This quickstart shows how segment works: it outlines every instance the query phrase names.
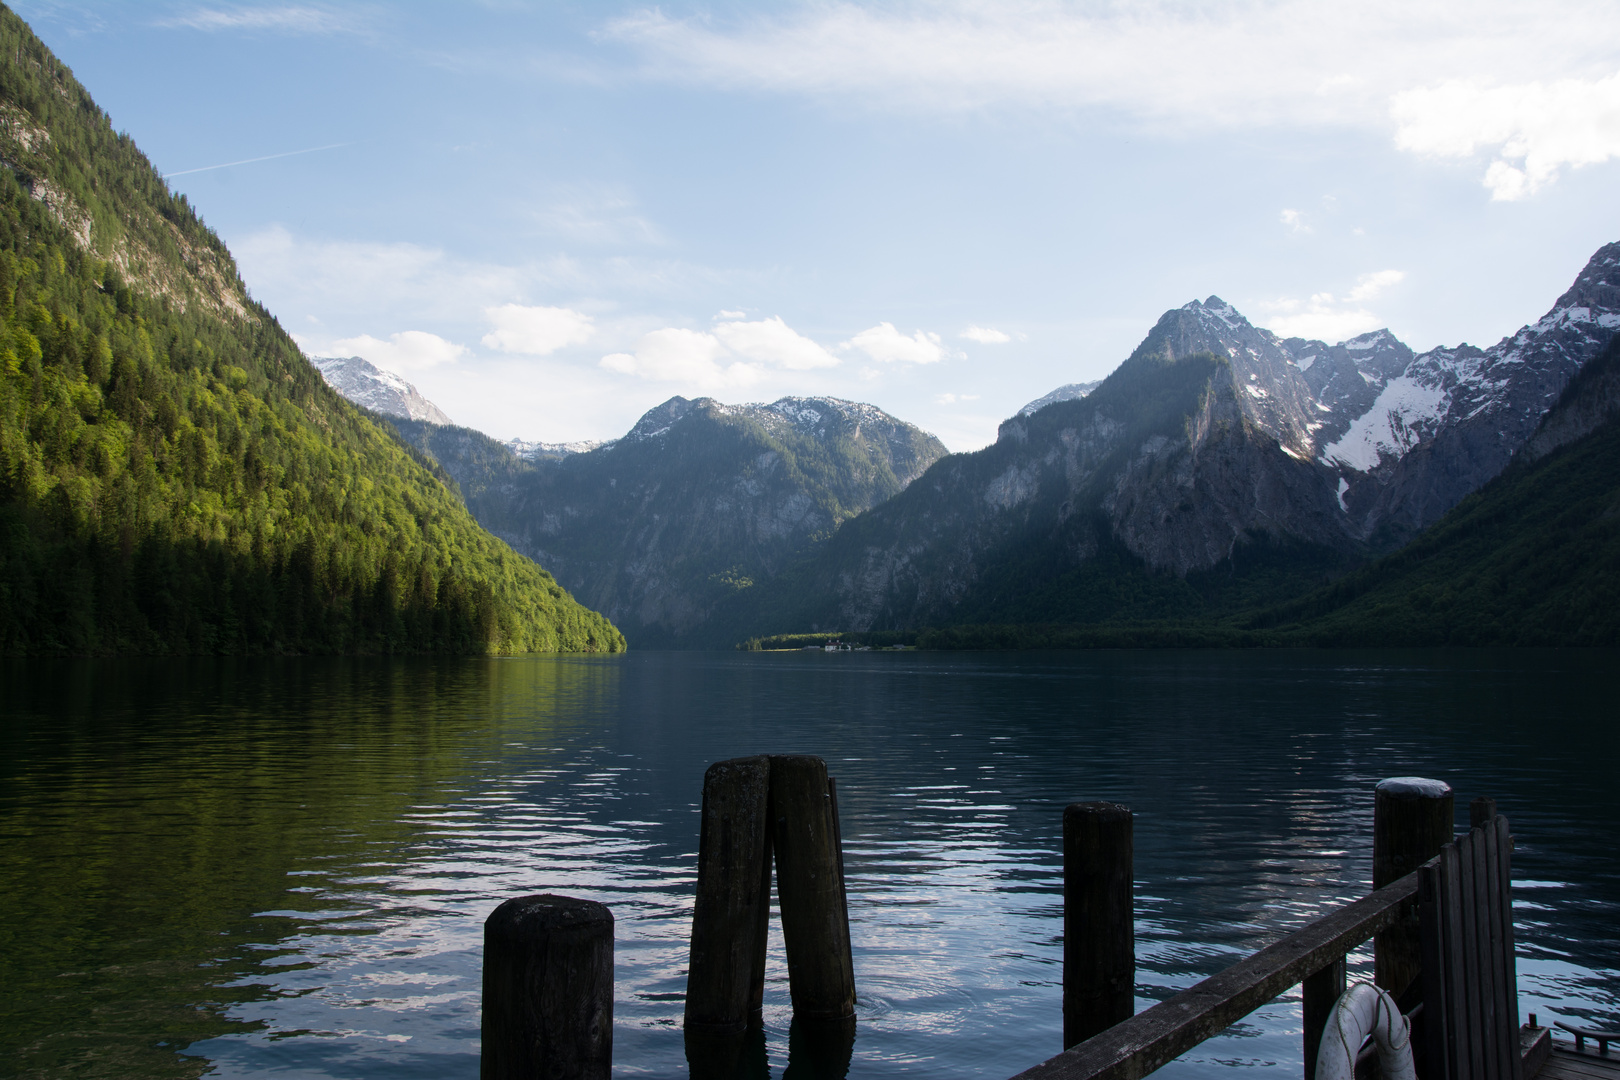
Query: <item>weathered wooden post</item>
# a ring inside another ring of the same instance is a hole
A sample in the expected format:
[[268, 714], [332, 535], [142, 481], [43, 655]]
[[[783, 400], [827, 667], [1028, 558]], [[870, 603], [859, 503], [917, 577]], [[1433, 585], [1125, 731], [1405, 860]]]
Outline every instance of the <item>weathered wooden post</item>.
[[1480, 796], [1470, 801], [1470, 829], [1484, 827], [1490, 825], [1497, 815], [1495, 800], [1487, 796]]
[[770, 761], [765, 755], [716, 762], [705, 773], [702, 801], [697, 889], [692, 928], [685, 1020], [687, 1029], [736, 1034], [758, 1020], [762, 1006], [771, 877], [771, 821], [769, 815]]
[[770, 759], [770, 798], [778, 898], [789, 972], [790, 993], [795, 1017], [810, 1021], [836, 1021], [853, 1017], [856, 1000], [849, 929], [845, 909], [839, 827], [834, 818], [832, 793], [824, 760], [815, 756], [773, 755]]
[[[1378, 783], [1375, 793], [1373, 861], [1373, 887], [1375, 891], [1405, 876], [1439, 853], [1454, 837], [1454, 804], [1452, 788], [1442, 781], [1415, 777], [1396, 777]], [[1414, 902], [1400, 922], [1375, 936], [1375, 982], [1398, 1000], [1422, 971], [1422, 945], [1417, 906]]]
[[610, 1080], [612, 1051], [614, 923], [610, 910], [600, 903], [547, 894], [516, 898], [502, 903], [485, 921], [480, 1080], [535, 1080], [552, 1077], [573, 1080]]
[[1064, 893], [1063, 1040], [1066, 1049], [1134, 1015], [1133, 818], [1129, 808], [1104, 801], [1069, 804], [1063, 815]]
[[1304, 980], [1302, 984], [1302, 1014], [1304, 1057], [1304, 1074], [1307, 1080], [1314, 1080], [1322, 1037], [1334, 1006], [1347, 987], [1346, 961], [1341, 957]]

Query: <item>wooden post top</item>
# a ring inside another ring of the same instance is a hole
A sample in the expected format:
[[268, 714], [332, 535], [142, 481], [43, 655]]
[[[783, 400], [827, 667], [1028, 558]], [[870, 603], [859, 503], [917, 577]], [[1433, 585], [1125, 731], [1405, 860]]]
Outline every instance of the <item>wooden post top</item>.
[[539, 894], [506, 900], [486, 920], [486, 928], [515, 934], [586, 928], [605, 925], [611, 929], [614, 921], [610, 909], [602, 903], [552, 894]]

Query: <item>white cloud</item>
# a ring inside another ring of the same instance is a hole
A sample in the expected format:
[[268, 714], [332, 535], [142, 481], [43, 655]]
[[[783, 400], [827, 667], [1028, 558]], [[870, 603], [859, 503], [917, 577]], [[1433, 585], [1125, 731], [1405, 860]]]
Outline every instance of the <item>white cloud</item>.
[[1387, 269], [1359, 275], [1354, 286], [1341, 298], [1327, 292], [1319, 292], [1302, 301], [1294, 298], [1283, 298], [1260, 305], [1262, 309], [1270, 313], [1260, 324], [1282, 337], [1301, 337], [1336, 343], [1387, 325], [1379, 316], [1362, 306], [1404, 280], [1407, 275], [1401, 270]]
[[767, 319], [752, 322], [731, 320], [718, 322], [714, 329], [714, 335], [731, 350], [748, 359], [792, 370], [804, 370], [836, 366], [840, 361], [819, 344], [789, 328], [778, 315]]
[[162, 21], [159, 25], [190, 28], [207, 31], [262, 30], [320, 34], [349, 31], [355, 27], [354, 17], [321, 8], [305, 6], [199, 8], [187, 14]]
[[959, 394], [947, 392], [936, 396], [935, 400], [936, 404], [947, 405], [959, 402], [975, 401], [979, 399], [980, 395], [974, 394]]
[[1179, 3], [1174, 0], [1073, 4], [1050, 0], [923, 0], [878, 6], [828, 0], [775, 14], [681, 19], [654, 7], [608, 23], [605, 33], [640, 50], [648, 77], [843, 99], [934, 112], [1008, 104], [1039, 108], [1107, 109], [1137, 116], [1230, 129], [1278, 123], [1339, 123], [1387, 131], [1389, 97], [1425, 84], [1497, 72], [1525, 80], [1608, 74], [1620, 45], [1620, 24], [1606, 0], [1365, 0], [1352, 4], [1325, 4], [1315, 0], [1229, 0], [1220, 4]]
[[1281, 337], [1300, 337], [1336, 343], [1383, 326], [1377, 316], [1363, 308], [1348, 308], [1330, 293], [1316, 293], [1305, 301], [1283, 298], [1261, 306], [1275, 313], [1260, 323]]
[[633, 352], [608, 354], [599, 363], [605, 369], [657, 381], [684, 382], [703, 389], [748, 385], [757, 382], [770, 369], [801, 371], [837, 366], [841, 361], [819, 344], [789, 328], [779, 316], [746, 322], [738, 312], [723, 311], [711, 333], [680, 328], [664, 328], [644, 335], [636, 342]]
[[756, 366], [740, 362], [725, 364], [726, 350], [718, 338], [711, 334], [682, 328], [664, 328], [644, 335], [636, 342], [633, 353], [616, 353], [603, 356], [599, 365], [608, 370], [656, 381], [685, 383], [705, 389], [747, 385], [757, 381], [761, 373]]
[[715, 315], [716, 320], [743, 320], [747, 317], [746, 312], [731, 310], [722, 310]]
[[494, 325], [494, 329], [481, 339], [484, 346], [504, 352], [532, 355], [547, 355], [567, 346], [586, 343], [594, 334], [594, 325], [590, 316], [567, 308], [506, 304], [485, 309], [485, 313]]
[[1468, 158], [1485, 149], [1495, 156], [1482, 178], [1494, 200], [1509, 201], [1525, 198], [1556, 179], [1561, 169], [1599, 163], [1620, 156], [1620, 72], [1601, 79], [1575, 79], [1490, 86], [1474, 79], [1456, 79], [1398, 93], [1391, 102], [1391, 114], [1397, 125], [1396, 145], [1403, 150], [1434, 157]]
[[1004, 332], [993, 328], [974, 326], [969, 326], [958, 334], [961, 338], [981, 344], [998, 344], [1007, 343], [1012, 340], [1011, 336]]
[[391, 334], [386, 341], [369, 335], [362, 335], [334, 340], [326, 351], [339, 356], [358, 355], [379, 367], [399, 373], [420, 370], [455, 361], [467, 352], [466, 348], [429, 332], [410, 330]]
[[1305, 221], [1304, 213], [1294, 209], [1282, 209], [1279, 219], [1282, 224], [1290, 229], [1293, 234], [1310, 234], [1313, 230]]
[[1360, 275], [1355, 285], [1346, 298], [1348, 302], [1357, 303], [1368, 301], [1392, 286], [1404, 280], [1406, 276], [1403, 271], [1390, 269]]
[[857, 334], [842, 346], [858, 348], [875, 361], [926, 364], [941, 361], [947, 354], [938, 335], [920, 330], [910, 337], [903, 335], [890, 323], [885, 322]]

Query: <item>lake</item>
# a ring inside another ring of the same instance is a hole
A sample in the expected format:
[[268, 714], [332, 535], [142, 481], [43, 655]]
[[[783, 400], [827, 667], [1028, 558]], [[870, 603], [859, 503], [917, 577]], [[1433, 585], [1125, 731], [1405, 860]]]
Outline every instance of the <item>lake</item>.
[[[1449, 781], [1464, 825], [1469, 798], [1488, 793], [1512, 822], [1521, 1010], [1613, 1024], [1620, 1020], [1620, 845], [1616, 845], [1616, 651], [1105, 651], [1085, 653], [635, 653], [613, 658], [10, 662], [0, 671], [0, 1075], [8, 1077], [476, 1077], [482, 921], [503, 898], [548, 890], [607, 902], [616, 916], [615, 1074], [684, 1077], [681, 1020], [703, 770], [714, 760], [761, 752], [820, 753], [838, 780], [860, 1010], [850, 1076], [1006, 1077], [1061, 1050], [1061, 808], [1072, 800], [1118, 800], [1135, 810], [1138, 1009], [1166, 997], [1369, 887], [1372, 789], [1381, 777], [1416, 774]], [[1162, 1071], [1164, 1076], [1301, 1075], [1297, 990]], [[779, 926], [773, 922], [766, 1006], [766, 1060], [772, 1076], [813, 1074], [789, 1060], [787, 986]], [[1366, 952], [1352, 955], [1352, 977], [1371, 974]]]

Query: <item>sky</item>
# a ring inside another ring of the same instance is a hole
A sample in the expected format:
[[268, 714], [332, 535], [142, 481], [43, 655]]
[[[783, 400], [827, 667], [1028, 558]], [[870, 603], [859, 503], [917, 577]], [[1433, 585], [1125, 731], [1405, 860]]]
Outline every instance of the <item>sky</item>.
[[966, 451], [993, 442], [998, 422], [1059, 385], [1105, 377], [1168, 309], [1216, 294], [1276, 333], [1339, 340], [1386, 325], [1413, 348], [1491, 343], [1542, 316], [1599, 246], [1620, 239], [1620, 16], [1611, 0], [1375, 0], [1359, 3], [1301, 0], [706, 3], [194, 3], [18, 1], [14, 7], [232, 249], [248, 287], [311, 356], [360, 355], [407, 378], [458, 422], [505, 440], [613, 439], [671, 395], [765, 402], [787, 395], [829, 395], [872, 403]]

